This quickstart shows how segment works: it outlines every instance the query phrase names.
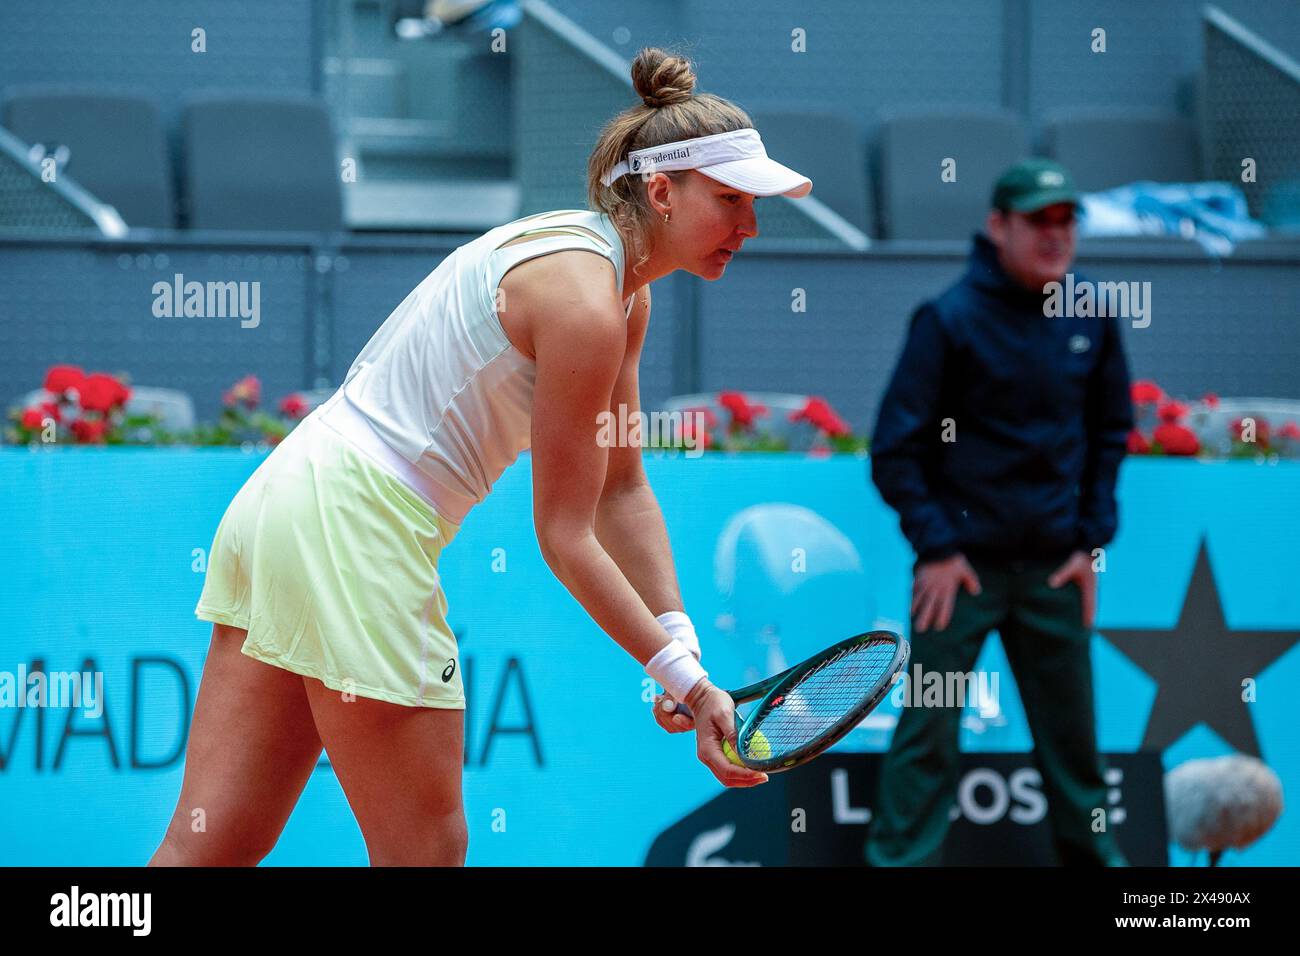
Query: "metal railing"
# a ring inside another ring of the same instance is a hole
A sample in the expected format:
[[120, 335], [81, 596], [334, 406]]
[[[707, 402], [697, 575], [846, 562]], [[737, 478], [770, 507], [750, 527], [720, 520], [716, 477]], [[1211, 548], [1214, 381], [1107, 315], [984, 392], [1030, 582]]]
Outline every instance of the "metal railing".
[[[33, 236], [72, 234], [93, 230], [108, 238], [122, 237], [127, 233], [127, 226], [114, 208], [96, 199], [58, 168], [53, 156], [47, 160], [56, 165], [48, 167], [31, 155], [31, 148], [7, 130], [0, 128], [0, 228]], [[53, 170], [53, 176], [46, 174], [46, 168]]]
[[1240, 184], [1253, 216], [1272, 226], [1300, 232], [1300, 123], [1300, 64], [1214, 6], [1207, 6], [1204, 12], [1203, 153], [1210, 176]]

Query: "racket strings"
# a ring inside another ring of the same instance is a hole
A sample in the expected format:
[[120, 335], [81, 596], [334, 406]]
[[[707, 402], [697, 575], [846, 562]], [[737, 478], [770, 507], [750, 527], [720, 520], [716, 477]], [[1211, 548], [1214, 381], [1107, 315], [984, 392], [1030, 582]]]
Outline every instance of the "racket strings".
[[811, 668], [790, 687], [767, 703], [752, 724], [753, 730], [740, 742], [742, 754], [751, 759], [775, 759], [799, 750], [820, 739], [853, 713], [864, 708], [875, 695], [889, 671], [897, 645], [890, 639], [874, 638], [843, 649]]

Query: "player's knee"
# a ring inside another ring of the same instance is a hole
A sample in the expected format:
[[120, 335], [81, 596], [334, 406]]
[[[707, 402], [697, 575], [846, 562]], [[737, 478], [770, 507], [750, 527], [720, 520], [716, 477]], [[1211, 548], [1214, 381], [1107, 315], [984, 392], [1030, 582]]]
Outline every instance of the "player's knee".
[[467, 854], [468, 844], [468, 827], [463, 813], [458, 812], [451, 817], [443, 831], [443, 838], [448, 849], [448, 855], [454, 861], [454, 865], [463, 866]]
[[371, 866], [464, 866], [468, 846], [468, 830], [463, 811], [458, 809], [452, 813], [428, 817], [410, 831], [400, 834], [390, 834], [368, 846]]
[[278, 836], [255, 832], [220, 834], [214, 832], [185, 830], [179, 832], [170, 830], [150, 862], [152, 866], [226, 867], [257, 866], [272, 850]]
[[468, 846], [468, 831], [466, 819], [462, 810], [458, 808], [454, 811], [437, 817], [432, 820], [424, 835], [426, 850], [431, 865], [463, 866]]

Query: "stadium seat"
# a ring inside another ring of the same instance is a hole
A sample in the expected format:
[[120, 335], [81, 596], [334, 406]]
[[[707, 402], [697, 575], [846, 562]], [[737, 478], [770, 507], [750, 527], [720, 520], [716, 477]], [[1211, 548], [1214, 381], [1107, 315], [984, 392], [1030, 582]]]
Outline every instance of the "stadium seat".
[[259, 96], [244, 94], [191, 99], [184, 112], [185, 174], [189, 226], [196, 229], [330, 231], [343, 228], [340, 169], [328, 110], [324, 101], [312, 96]]
[[809, 176], [814, 184], [814, 196], [867, 235], [874, 235], [867, 169], [866, 140], [860, 125], [848, 117], [824, 112], [755, 112], [751, 116], [769, 154]]
[[1044, 125], [1043, 146], [1045, 153], [1068, 168], [1082, 191], [1098, 191], [1144, 180], [1177, 183], [1200, 181], [1201, 176], [1195, 132], [1192, 123], [1175, 115], [1157, 112], [1073, 110], [1050, 115]]
[[[987, 214], [994, 182], [1003, 170], [1027, 154], [1027, 135], [1018, 116], [998, 109], [938, 110], [915, 110], [892, 112], [882, 118], [877, 139], [876, 160], [878, 197], [881, 236], [894, 239], [966, 239], [983, 224]], [[955, 159], [955, 181], [941, 179], [945, 159]]]
[[3, 100], [3, 125], [27, 144], [41, 144], [47, 154], [54, 154], [60, 145], [68, 148], [66, 174], [100, 201], [114, 207], [129, 227], [170, 228], [175, 227], [175, 203], [165, 134], [158, 105], [148, 96], [125, 93], [109, 93], [72, 87], [10, 87]]

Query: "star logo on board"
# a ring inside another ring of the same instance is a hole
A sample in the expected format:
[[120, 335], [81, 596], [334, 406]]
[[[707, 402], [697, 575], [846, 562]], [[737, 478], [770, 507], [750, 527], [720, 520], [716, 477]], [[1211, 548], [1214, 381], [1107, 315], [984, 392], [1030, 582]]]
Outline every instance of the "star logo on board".
[[1300, 630], [1231, 630], [1226, 623], [1205, 543], [1202, 539], [1179, 619], [1172, 630], [1146, 629], [1100, 629], [1100, 634], [1157, 683], [1157, 692], [1144, 732], [1141, 748], [1163, 750], [1202, 722], [1240, 752], [1263, 757], [1247, 701], [1243, 701], [1243, 680], [1256, 677], [1300, 642]]

